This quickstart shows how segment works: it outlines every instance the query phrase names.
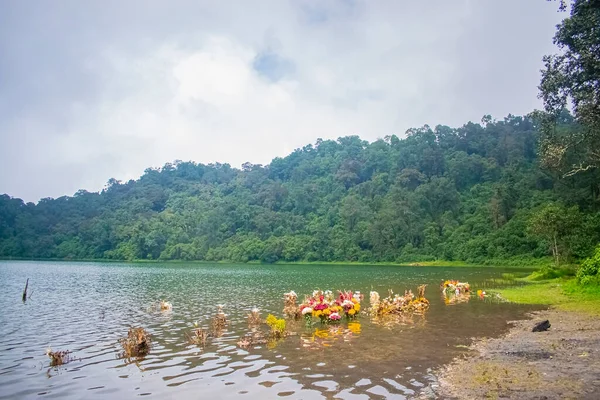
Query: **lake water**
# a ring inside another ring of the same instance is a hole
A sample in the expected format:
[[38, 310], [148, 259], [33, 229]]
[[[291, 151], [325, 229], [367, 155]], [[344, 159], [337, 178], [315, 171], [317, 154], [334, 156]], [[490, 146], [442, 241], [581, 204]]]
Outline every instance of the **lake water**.
[[[531, 307], [475, 298], [466, 303], [447, 306], [440, 295], [439, 284], [442, 279], [458, 279], [469, 282], [474, 290], [490, 285], [488, 279], [499, 276], [508, 269], [370, 266], [318, 266], [212, 265], [21, 262], [0, 261], [0, 399], [17, 398], [131, 398], [139, 396], [185, 399], [272, 398], [314, 399], [411, 398], [432, 382], [434, 369], [464, 353], [474, 337], [502, 335], [508, 327], [507, 321], [521, 318]], [[359, 290], [364, 294], [363, 309], [368, 309], [368, 291], [377, 290], [384, 298], [389, 288], [399, 293], [423, 283], [429, 284], [426, 294], [432, 305], [426, 315], [409, 318], [401, 324], [385, 327], [375, 324], [364, 314], [352, 325], [343, 324], [335, 331], [306, 328], [300, 322], [289, 327], [298, 334], [273, 344], [243, 350], [235, 344], [247, 331], [246, 314], [257, 306], [265, 318], [269, 312], [281, 317], [284, 293], [294, 289], [301, 300], [315, 288]], [[121, 349], [119, 341], [132, 325], [145, 327], [153, 337], [152, 351], [142, 360], [131, 363], [117, 357]], [[223, 304], [230, 323], [222, 337], [209, 339], [204, 349], [188, 343], [186, 337], [195, 320], [206, 326], [219, 304]], [[74, 360], [65, 365], [51, 368], [45, 352], [49, 346], [54, 350], [71, 350]], [[172, 312], [161, 312], [151, 308], [161, 298], [173, 303]], [[21, 294], [27, 277], [32, 298], [23, 304]]]

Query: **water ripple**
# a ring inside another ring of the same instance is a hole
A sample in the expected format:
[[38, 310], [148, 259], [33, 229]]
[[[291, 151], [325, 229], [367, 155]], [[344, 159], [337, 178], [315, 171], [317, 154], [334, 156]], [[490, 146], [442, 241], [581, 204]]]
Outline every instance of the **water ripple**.
[[[0, 262], [0, 281], [3, 285], [0, 300], [0, 399], [35, 397], [73, 399], [94, 395], [102, 397], [127, 398], [136, 396], [177, 397], [182, 399], [202, 397], [213, 398], [365, 399], [375, 397], [404, 398], [413, 396], [432, 381], [431, 369], [463, 353], [457, 345], [469, 344], [472, 337], [502, 333], [508, 320], [514, 320], [529, 308], [474, 301], [449, 307], [437, 298], [436, 286], [440, 280], [459, 276], [475, 285], [489, 277], [489, 271], [470, 269], [306, 266], [292, 267], [264, 266], [185, 265], [16, 262]], [[291, 326], [299, 334], [277, 343], [246, 349], [237, 348], [237, 340], [247, 332], [246, 314], [257, 305], [264, 314], [281, 314], [283, 292], [293, 289], [300, 293], [308, 293], [317, 287], [334, 289], [340, 287], [358, 289], [365, 293], [373, 289], [385, 293], [390, 286], [397, 292], [424, 282], [430, 284], [432, 307], [426, 317], [413, 319], [391, 330], [371, 324], [368, 318], [362, 317], [360, 334], [318, 341], [301, 323]], [[185, 335], [197, 320], [204, 328], [208, 326], [218, 304], [224, 304], [229, 323], [221, 336], [209, 339], [204, 348], [189, 344]], [[152, 337], [152, 350], [144, 359], [119, 359], [120, 343], [132, 325], [144, 327]], [[45, 349], [72, 351], [73, 361], [60, 367], [50, 367]], [[19, 300], [23, 283], [28, 277], [35, 296], [24, 304]], [[172, 301], [173, 311], [159, 312], [155, 306], [160, 298]]]

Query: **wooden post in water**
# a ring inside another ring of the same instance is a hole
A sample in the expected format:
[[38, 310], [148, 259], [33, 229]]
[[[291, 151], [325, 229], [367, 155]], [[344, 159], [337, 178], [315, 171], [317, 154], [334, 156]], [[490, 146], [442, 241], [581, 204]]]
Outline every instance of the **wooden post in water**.
[[27, 278], [26, 284], [23, 292], [22, 301], [25, 302], [27, 298], [27, 291], [29, 278]]

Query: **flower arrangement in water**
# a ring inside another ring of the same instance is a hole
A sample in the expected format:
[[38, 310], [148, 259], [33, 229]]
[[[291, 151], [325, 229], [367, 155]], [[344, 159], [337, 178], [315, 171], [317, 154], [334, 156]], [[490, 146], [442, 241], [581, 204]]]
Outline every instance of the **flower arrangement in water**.
[[379, 317], [388, 315], [408, 313], [422, 313], [429, 308], [429, 302], [425, 297], [425, 291], [426, 285], [420, 285], [418, 288], [418, 296], [415, 296], [411, 290], [405, 290], [404, 295], [394, 294], [390, 288], [388, 297], [382, 299], [377, 291], [370, 291], [370, 301], [371, 305], [370, 312], [372, 316]]
[[440, 286], [443, 294], [454, 294], [458, 295], [463, 294], [470, 292], [470, 287], [469, 283], [465, 282], [460, 282], [457, 280], [445, 280]]
[[270, 330], [270, 336], [276, 339], [285, 337], [287, 332], [286, 329], [286, 323], [285, 319], [279, 319], [273, 315], [269, 314], [265, 322], [269, 326]]
[[442, 293], [442, 297], [446, 305], [451, 305], [459, 303], [464, 303], [470, 301], [470, 287], [469, 283], [465, 282], [460, 282], [457, 280], [445, 280], [440, 286]]
[[360, 311], [361, 307], [360, 302], [361, 296], [359, 291], [354, 294], [350, 291], [339, 292], [339, 296], [337, 300], [337, 304], [342, 307], [345, 314], [347, 318], [351, 319], [355, 318]]
[[307, 296], [304, 301], [299, 307], [299, 310], [308, 325], [312, 324], [313, 318], [317, 319], [322, 323], [336, 323], [340, 321], [344, 315], [347, 319], [354, 319], [359, 313], [361, 308], [360, 301], [362, 297], [359, 292], [354, 293], [351, 291], [340, 291], [336, 299], [331, 291], [327, 291], [315, 290], [311, 296]]
[[283, 313], [286, 318], [295, 319], [300, 319], [301, 315], [300, 309], [297, 303], [298, 295], [293, 291], [284, 294], [284, 306]]

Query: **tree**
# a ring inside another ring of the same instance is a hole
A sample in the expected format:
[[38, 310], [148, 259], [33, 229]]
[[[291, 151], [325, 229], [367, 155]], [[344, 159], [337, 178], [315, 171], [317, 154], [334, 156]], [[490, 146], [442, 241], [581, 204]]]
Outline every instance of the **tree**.
[[[543, 135], [540, 144], [540, 152], [543, 164], [552, 169], [559, 171], [564, 176], [569, 176], [600, 167], [600, 0], [573, 0], [570, 15], [559, 24], [553, 40], [559, 49], [560, 53], [543, 57], [545, 65], [539, 87], [540, 97], [543, 101], [546, 114], [538, 114], [541, 118]], [[566, 133], [557, 131], [556, 124], [565, 110], [570, 105], [580, 128]], [[560, 10], [566, 10], [566, 4], [561, 0]]]
[[576, 207], [567, 208], [558, 203], [551, 203], [544, 206], [532, 216], [529, 222], [529, 228], [532, 233], [546, 240], [549, 244], [556, 265], [559, 265], [561, 258], [568, 254], [569, 248], [568, 238], [572, 235], [578, 221], [579, 213]]

